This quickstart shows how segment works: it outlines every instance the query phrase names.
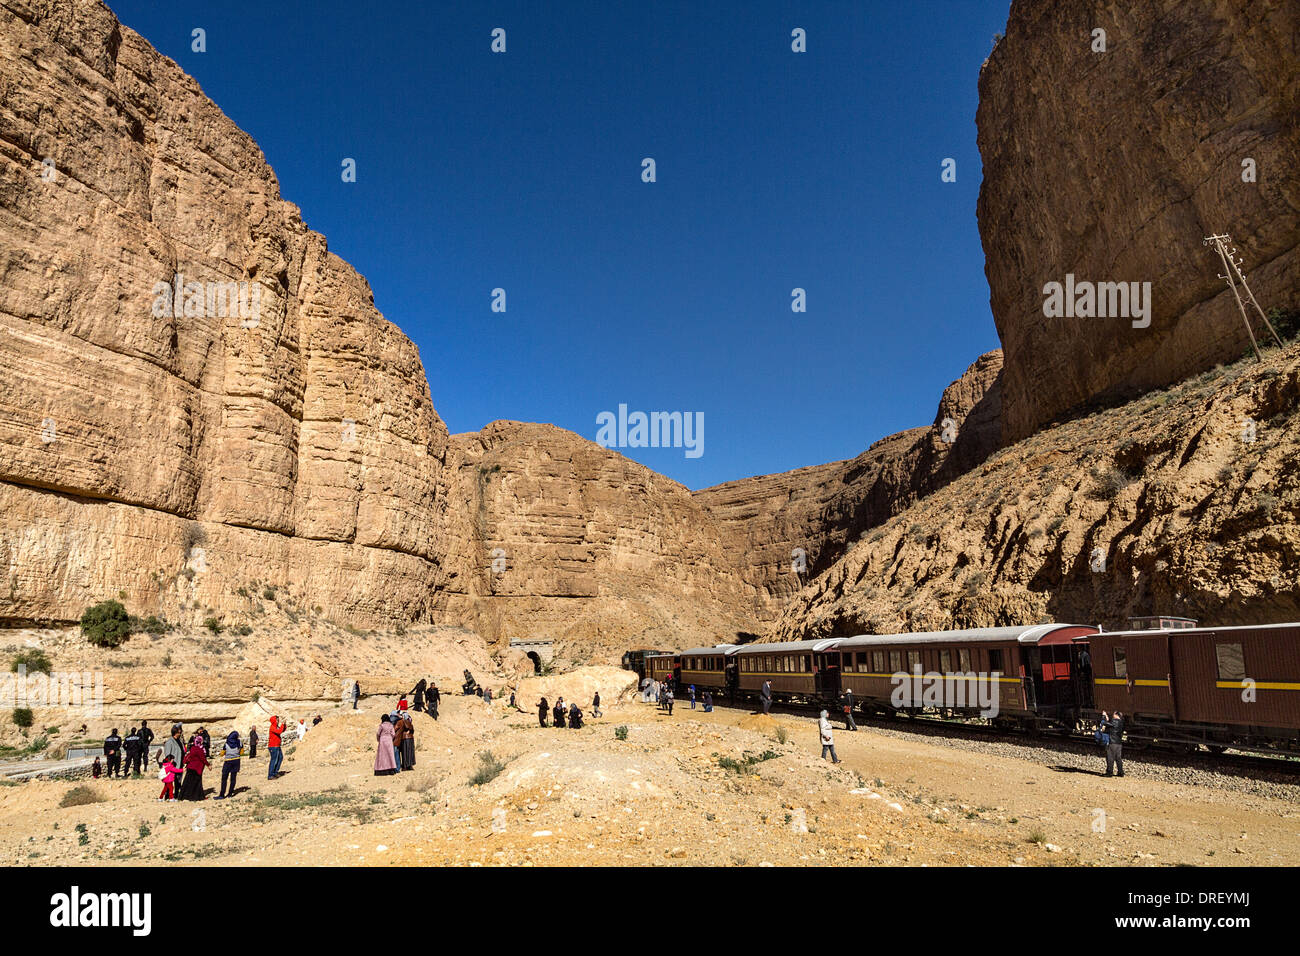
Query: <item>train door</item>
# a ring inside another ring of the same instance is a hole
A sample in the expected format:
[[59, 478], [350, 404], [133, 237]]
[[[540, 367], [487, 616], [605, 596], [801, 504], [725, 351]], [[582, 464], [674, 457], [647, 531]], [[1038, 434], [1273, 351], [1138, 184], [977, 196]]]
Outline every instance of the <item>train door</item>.
[[839, 655], [838, 651], [828, 653], [817, 653], [813, 655], [816, 681], [815, 686], [816, 691], [821, 698], [835, 700], [839, 700], [841, 681], [840, 676]]

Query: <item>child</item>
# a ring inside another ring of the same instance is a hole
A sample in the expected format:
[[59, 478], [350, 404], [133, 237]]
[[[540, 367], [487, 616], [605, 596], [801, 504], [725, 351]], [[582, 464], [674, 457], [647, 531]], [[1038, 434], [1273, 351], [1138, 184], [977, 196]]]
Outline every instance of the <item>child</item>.
[[163, 788], [159, 798], [160, 801], [164, 800], [175, 802], [175, 796], [174, 781], [181, 771], [174, 765], [172, 757], [168, 757], [163, 760], [161, 775], [163, 782]]
[[92, 778], [97, 779], [101, 776], [102, 768], [100, 757], [96, 755], [92, 767]]

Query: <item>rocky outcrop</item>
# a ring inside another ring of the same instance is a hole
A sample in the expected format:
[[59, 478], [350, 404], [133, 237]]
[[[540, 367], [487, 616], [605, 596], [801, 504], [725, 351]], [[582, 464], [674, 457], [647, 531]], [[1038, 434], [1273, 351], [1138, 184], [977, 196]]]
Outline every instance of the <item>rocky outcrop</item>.
[[960, 378], [945, 389], [932, 427], [916, 428], [883, 438], [852, 460], [741, 480], [697, 491], [694, 497], [719, 524], [728, 555], [744, 580], [754, 591], [754, 615], [770, 623], [798, 590], [839, 559], [859, 537], [924, 496], [983, 461], [1000, 443], [1001, 352], [995, 350], [979, 358]]
[[439, 595], [439, 613], [449, 621], [473, 627], [503, 653], [512, 637], [550, 638], [560, 659], [617, 661], [627, 647], [682, 647], [731, 639], [754, 627], [749, 590], [731, 565], [714, 522], [685, 487], [592, 442], [555, 426], [501, 421], [478, 432], [453, 436], [448, 459], [448, 581]]
[[[428, 620], [441, 573], [437, 488], [447, 441], [414, 344], [375, 310], [370, 288], [279, 195], [278, 183], [257, 146], [204, 96], [194, 81], [94, 1], [54, 4], [0, 1], [0, 410], [1, 618], [67, 620], [95, 601], [122, 592], [132, 610], [182, 617], [231, 606], [250, 577], [294, 590], [338, 620]], [[178, 295], [164, 290], [180, 275]]]
[[[1300, 174], [1300, 6], [1291, 0], [1168, 2], [1153, 0], [1015, 0], [1003, 38], [982, 68], [977, 123], [985, 176], [977, 208], [993, 311], [1005, 355], [1005, 437], [1009, 443], [1086, 404], [1113, 403], [1241, 356], [1251, 346], [1233, 298], [1218, 276], [1223, 267], [1201, 239], [1225, 231], [1235, 238], [1251, 286], [1264, 309], [1300, 306]], [[1045, 283], [1066, 281], [1067, 273], [1087, 282], [1150, 282], [1153, 307], [1148, 328], [1134, 328], [1129, 318], [1047, 318], [1043, 312]], [[1253, 160], [1257, 181], [1243, 182], [1245, 160]], [[1097, 29], [1105, 30], [1105, 52], [1094, 52]]]
[[791, 600], [771, 637], [775, 639], [1021, 624], [1051, 619], [1123, 626], [1130, 615], [1179, 614], [1222, 625], [1295, 620], [1300, 611], [1300, 458], [1300, 346], [1293, 346], [1258, 366], [1251, 360], [1210, 372], [1129, 404], [1067, 422], [1007, 448], [877, 528]]

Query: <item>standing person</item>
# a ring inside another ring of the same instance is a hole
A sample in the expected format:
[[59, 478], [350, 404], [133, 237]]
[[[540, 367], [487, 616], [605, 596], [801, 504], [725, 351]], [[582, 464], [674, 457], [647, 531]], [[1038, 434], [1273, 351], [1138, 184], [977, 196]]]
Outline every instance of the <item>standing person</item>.
[[353, 709], [356, 710], [360, 696], [360, 690], [359, 683], [354, 681], [354, 684], [352, 690], [352, 701]]
[[1124, 776], [1122, 753], [1122, 742], [1125, 723], [1122, 713], [1117, 710], [1112, 717], [1103, 711], [1102, 718], [1101, 730], [1105, 738], [1106, 776]]
[[427, 688], [427, 684], [425, 680], [421, 679], [412, 691], [413, 699], [413, 709], [421, 713], [424, 709], [425, 692]]
[[602, 715], [600, 708], [600, 696], [598, 691], [596, 691], [593, 698], [592, 711], [593, 717], [601, 717]]
[[436, 684], [436, 680], [430, 682], [430, 686], [427, 694], [429, 713], [435, 720], [438, 719], [438, 710], [440, 703], [440, 692]]
[[400, 768], [402, 764], [402, 755], [401, 750], [402, 744], [405, 738], [404, 719], [404, 715], [400, 712], [396, 710], [389, 715], [393, 730], [394, 763]]
[[110, 735], [106, 736], [103, 750], [106, 761], [106, 772], [108, 779], [120, 774], [121, 764], [122, 739], [119, 735], [117, 728], [112, 728]]
[[820, 739], [822, 747], [821, 758], [825, 759], [828, 751], [834, 764], [838, 764], [840, 761], [835, 751], [833, 736], [833, 729], [829, 721], [827, 711], [822, 709], [819, 720]]
[[155, 734], [148, 726], [147, 720], [142, 720], [139, 732], [142, 753], [146, 755], [145, 759], [147, 764], [148, 755], [152, 743], [155, 738]]
[[397, 706], [398, 711], [405, 712], [408, 710], [409, 705], [405, 694], [402, 694], [399, 698]]
[[374, 768], [374, 775], [378, 776], [394, 774], [398, 772], [393, 743], [394, 733], [390, 716], [386, 714], [381, 717], [381, 722], [376, 734], [377, 750]]
[[402, 714], [403, 739], [401, 748], [402, 754], [402, 770], [413, 770], [415, 765], [415, 730], [414, 723], [409, 713]]
[[696, 706], [696, 689], [694, 683], [689, 686], [689, 696], [691, 709], [694, 710]]
[[307, 723], [305, 718], [300, 718], [297, 729], [297, 739], [300, 741], [304, 740], [307, 732]]
[[185, 774], [178, 799], [185, 800], [203, 801], [204, 797], [202, 775], [209, 763], [207, 753], [203, 747], [201, 738], [196, 735], [190, 744], [185, 756]]
[[172, 734], [164, 744], [163, 749], [164, 763], [169, 760], [176, 769], [177, 781], [176, 791], [180, 790], [179, 778], [183, 772], [184, 765], [185, 749], [182, 730], [179, 724], [172, 727]]
[[131, 728], [123, 743], [126, 759], [124, 770], [124, 776], [130, 775], [139, 776], [141, 772], [142, 755], [141, 750], [141, 741], [137, 728]]
[[582, 713], [576, 702], [570, 704], [569, 713], [569, 729], [580, 729], [582, 726]]
[[844, 695], [843, 704], [845, 719], [845, 729], [849, 731], [857, 731], [857, 727], [855, 721], [853, 712], [855, 705], [854, 695], [852, 689], [848, 688]]
[[671, 684], [666, 688], [665, 697], [667, 713], [670, 717], [672, 715], [673, 707], [675, 701], [675, 697]]
[[276, 778], [279, 774], [279, 770], [283, 759], [281, 739], [283, 734], [287, 727], [287, 723], [280, 720], [277, 714], [271, 717], [268, 735], [267, 748], [269, 756], [268, 780]]
[[772, 702], [772, 690], [770, 680], [765, 680], [760, 691], [760, 699], [763, 714], [769, 714]]
[[259, 738], [254, 726], [250, 730], [249, 739], [250, 751], [249, 755], [251, 760], [256, 758], [257, 746]]
[[540, 728], [547, 728], [547, 715], [549, 708], [549, 704], [546, 698], [542, 697], [539, 701], [538, 706], [538, 715]]
[[163, 801], [176, 802], [176, 791], [175, 782], [182, 770], [176, 765], [170, 757], [165, 757], [163, 763], [160, 777], [163, 783], [162, 791], [158, 799]]
[[223, 751], [223, 757], [220, 792], [216, 799], [225, 799], [227, 795], [227, 780], [229, 780], [229, 796], [233, 797], [235, 793], [237, 776], [240, 769], [241, 743], [237, 732], [231, 731], [227, 737]]
[[557, 728], [565, 728], [566, 710], [562, 697], [558, 697], [553, 712], [553, 725]]
[[205, 755], [210, 756], [212, 752], [210, 732], [204, 727], [199, 727], [198, 734], [201, 739]]

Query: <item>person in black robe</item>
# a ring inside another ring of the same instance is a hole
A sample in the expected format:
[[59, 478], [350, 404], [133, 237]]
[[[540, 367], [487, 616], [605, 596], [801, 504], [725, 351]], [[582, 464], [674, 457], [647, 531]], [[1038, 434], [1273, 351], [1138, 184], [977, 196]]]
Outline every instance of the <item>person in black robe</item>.
[[440, 692], [435, 682], [430, 682], [427, 689], [427, 695], [426, 699], [427, 711], [431, 717], [438, 720], [438, 712], [440, 701]]
[[553, 711], [553, 719], [554, 727], [564, 729], [566, 725], [566, 713], [562, 698], [558, 698]]
[[570, 729], [580, 729], [582, 726], [582, 713], [575, 701], [570, 707], [569, 712], [569, 721], [568, 725]]
[[547, 728], [547, 714], [549, 710], [549, 704], [544, 696], [539, 700], [538, 709], [539, 725], [543, 728]]
[[413, 709], [420, 712], [424, 711], [425, 692], [427, 688], [427, 682], [422, 678], [412, 691], [413, 703]]

